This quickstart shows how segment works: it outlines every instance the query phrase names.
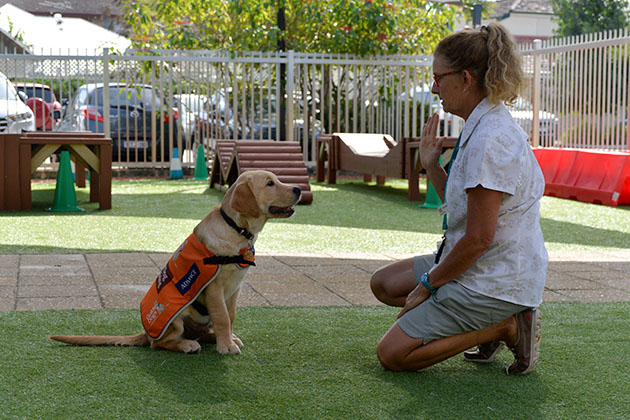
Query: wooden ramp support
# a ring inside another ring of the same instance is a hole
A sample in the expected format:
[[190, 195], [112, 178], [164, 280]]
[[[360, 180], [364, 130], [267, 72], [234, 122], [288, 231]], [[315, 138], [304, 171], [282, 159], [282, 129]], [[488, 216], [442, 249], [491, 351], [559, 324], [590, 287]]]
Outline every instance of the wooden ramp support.
[[[337, 170], [346, 170], [361, 173], [365, 182], [370, 182], [375, 175], [377, 184], [384, 184], [386, 178], [408, 179], [408, 201], [420, 201], [419, 180], [419, 173], [423, 169], [419, 158], [420, 138], [408, 137], [396, 142], [391, 136], [384, 134], [352, 133], [335, 133], [331, 135], [323, 135], [317, 139], [317, 155], [316, 178], [317, 182], [322, 182], [326, 179], [329, 184], [335, 184]], [[442, 155], [444, 164], [449, 160], [457, 138], [446, 138], [443, 143]]]
[[38, 131], [21, 134], [0, 134], [0, 179], [0, 204], [0, 210], [32, 210], [31, 183], [31, 176], [43, 162], [60, 148], [68, 150], [76, 165], [76, 185], [84, 188], [86, 181], [85, 172], [88, 168], [90, 172], [90, 202], [100, 202], [99, 210], [106, 210], [111, 209], [112, 151], [112, 140], [103, 135], [89, 132], [42, 132]]
[[313, 194], [310, 187], [308, 174], [300, 145], [296, 142], [288, 142], [253, 140], [217, 140], [216, 147], [211, 169], [210, 182], [211, 187], [220, 188], [225, 184], [230, 185], [235, 182], [240, 174], [249, 170], [267, 170], [277, 175], [281, 182], [295, 185], [301, 188], [302, 192], [301, 204], [312, 204]]
[[234, 150], [235, 140], [216, 140], [216, 144], [209, 177], [210, 187], [220, 189], [220, 187], [226, 184], [227, 172]]

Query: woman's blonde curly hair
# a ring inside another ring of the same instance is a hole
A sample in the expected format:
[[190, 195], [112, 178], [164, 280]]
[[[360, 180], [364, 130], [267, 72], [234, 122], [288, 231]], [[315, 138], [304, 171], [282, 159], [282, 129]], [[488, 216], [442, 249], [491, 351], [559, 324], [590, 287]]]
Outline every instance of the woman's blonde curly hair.
[[455, 70], [467, 70], [480, 81], [480, 88], [485, 92], [490, 103], [495, 104], [502, 102], [513, 104], [519, 94], [524, 90], [526, 83], [523, 72], [521, 55], [513, 38], [503, 26], [497, 23], [491, 23], [486, 26], [482, 26], [479, 30], [467, 29], [449, 35], [439, 43], [434, 52], [434, 56], [440, 55], [446, 59]]

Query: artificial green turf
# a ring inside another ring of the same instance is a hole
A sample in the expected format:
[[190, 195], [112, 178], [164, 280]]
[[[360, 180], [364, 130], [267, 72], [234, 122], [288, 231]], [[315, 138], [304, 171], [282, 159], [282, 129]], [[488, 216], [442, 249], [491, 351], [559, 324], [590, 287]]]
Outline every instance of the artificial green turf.
[[630, 341], [629, 302], [621, 303], [543, 303], [543, 334], [540, 362], [531, 374], [520, 378], [503, 374], [512, 357], [506, 350], [493, 363], [483, 365], [464, 362], [461, 355], [417, 373], [392, 373], [381, 368], [375, 356], [375, 345], [393, 321], [397, 310], [386, 307], [271, 308], [256, 307], [240, 308], [235, 329], [246, 345], [239, 356], [220, 356], [212, 345], [205, 345], [199, 355], [185, 355], [145, 348], [75, 347], [48, 340], [48, 334], [136, 334], [141, 328], [136, 310], [0, 312], [0, 336], [3, 342], [0, 354], [0, 403], [3, 419], [403, 419], [627, 419], [630, 405]]
[[[208, 188], [207, 181], [154, 179], [126, 180], [114, 179], [112, 189], [112, 210], [98, 211], [98, 203], [88, 203], [89, 192], [88, 188], [76, 189], [79, 204], [86, 212], [61, 214], [47, 212], [43, 209], [52, 206], [55, 182], [33, 182], [34, 210], [18, 212], [0, 212], [0, 253], [74, 253], [122, 251], [172, 252], [212, 207], [220, 202], [224, 194]], [[269, 221], [256, 244], [257, 252], [276, 253], [359, 252], [422, 253], [433, 251], [441, 233], [441, 219], [436, 209], [420, 209], [418, 203], [407, 201], [407, 188], [405, 180], [390, 180], [383, 186], [356, 180], [342, 180], [336, 185], [312, 182], [313, 204], [297, 206], [295, 215], [289, 219]], [[611, 207], [547, 197], [541, 201], [542, 228], [549, 251], [607, 251], [626, 250], [630, 248], [630, 206]]]

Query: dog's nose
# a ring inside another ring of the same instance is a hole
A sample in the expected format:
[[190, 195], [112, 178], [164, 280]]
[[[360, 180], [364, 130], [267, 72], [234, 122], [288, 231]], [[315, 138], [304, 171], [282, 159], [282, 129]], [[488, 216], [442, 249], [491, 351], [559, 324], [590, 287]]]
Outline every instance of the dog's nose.
[[301, 195], [301, 190], [300, 188], [296, 186], [297, 187], [293, 187], [293, 192], [297, 198], [298, 197]]

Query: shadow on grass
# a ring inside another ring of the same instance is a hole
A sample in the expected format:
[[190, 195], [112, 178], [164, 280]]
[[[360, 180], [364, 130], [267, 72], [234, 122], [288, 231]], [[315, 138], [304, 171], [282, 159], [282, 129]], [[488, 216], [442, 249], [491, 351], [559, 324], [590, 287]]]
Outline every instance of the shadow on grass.
[[[415, 413], [422, 412], [425, 418], [457, 419], [462, 418], [521, 418], [534, 419], [545, 418], [545, 406], [549, 389], [536, 370], [525, 377], [514, 377], [503, 374], [503, 361], [496, 361], [490, 364], [467, 367], [460, 354], [453, 357], [451, 364], [458, 367], [451, 369], [438, 365], [421, 372], [398, 373], [382, 372], [376, 374], [377, 380], [390, 383], [391, 387], [399, 390], [399, 394], [410, 396], [395, 409], [391, 408], [389, 412], [391, 418], [413, 418]], [[462, 406], [467, 406], [466, 412], [462, 413]]]

